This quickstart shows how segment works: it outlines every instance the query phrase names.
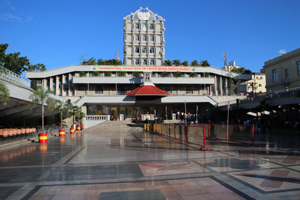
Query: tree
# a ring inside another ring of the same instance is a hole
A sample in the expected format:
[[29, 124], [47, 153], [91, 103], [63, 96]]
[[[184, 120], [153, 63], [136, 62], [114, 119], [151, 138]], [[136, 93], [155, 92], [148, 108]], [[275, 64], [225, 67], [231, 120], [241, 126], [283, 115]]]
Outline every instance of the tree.
[[141, 73], [137, 71], [134, 71], [133, 74], [134, 77], [140, 77], [141, 75]]
[[96, 59], [94, 57], [90, 58], [87, 62], [87, 65], [95, 65], [96, 63]]
[[68, 106], [67, 106], [68, 104], [63, 100], [57, 100], [50, 98], [48, 98], [47, 104], [50, 110], [55, 113], [58, 113], [60, 117], [60, 121], [61, 127], [62, 128], [63, 115], [68, 112]]
[[99, 71], [94, 71], [92, 72], [93, 76], [97, 77], [98, 75], [99, 77]]
[[243, 67], [233, 67], [232, 69], [231, 67], [231, 72], [238, 73], [238, 74], [242, 74], [244, 72], [245, 68]]
[[104, 61], [102, 59], [98, 59], [97, 64], [98, 65], [104, 65]]
[[118, 74], [121, 78], [122, 77], [126, 76], [126, 72], [125, 71], [122, 71], [118, 72]]
[[165, 63], [164, 61], [165, 66], [172, 66], [172, 62], [169, 60], [165, 60]]
[[190, 77], [196, 77], [197, 73], [193, 72], [191, 72], [190, 75]]
[[207, 72], [203, 72], [203, 76], [205, 77], [209, 77], [211, 75]]
[[2, 100], [1, 100], [4, 106], [6, 106], [8, 101], [9, 101], [10, 94], [8, 88], [3, 84], [5, 83], [0, 82], [0, 98], [2, 98]]
[[86, 72], [82, 71], [80, 71], [79, 74], [80, 77], [82, 77], [86, 76]]
[[107, 72], [104, 72], [105, 77], [109, 77], [113, 74], [109, 71], [105, 71]]
[[178, 71], [174, 73], [174, 75], [177, 79], [177, 77], [182, 77], [183, 76], [182, 72]]
[[38, 63], [40, 64], [32, 65], [30, 64], [27, 69], [26, 71], [32, 72], [36, 71], [35, 72], [39, 71], [43, 72], [41, 71], [46, 71], [46, 66], [44, 64]]
[[50, 97], [50, 94], [54, 94], [54, 91], [48, 90], [39, 85], [36, 90], [34, 90], [33, 94], [29, 97], [33, 100], [32, 101], [30, 104], [30, 108], [32, 111], [33, 106], [38, 103], [40, 103], [42, 106], [42, 132], [44, 132], [44, 106], [47, 101]]
[[198, 61], [197, 60], [193, 60], [191, 64], [191, 66], [199, 66]]
[[206, 66], [204, 67], [209, 66], [210, 66], [210, 65], [207, 60], [203, 60], [200, 62], [200, 66]]
[[8, 47], [8, 44], [0, 44], [0, 66], [2, 66], [11, 71], [19, 75], [20, 75], [25, 71], [45, 71], [46, 69], [45, 65], [38, 63], [40, 64], [33, 65], [31, 64], [26, 56], [22, 57], [20, 57], [20, 52], [12, 53], [6, 55], [5, 53]]
[[173, 65], [178, 66], [181, 64], [180, 60], [176, 59], [178, 60], [173, 60], [172, 64], [173, 62]]
[[163, 71], [161, 75], [163, 76], [161, 77], [168, 77], [169, 75], [169, 73], [165, 71], [164, 72]]
[[189, 65], [188, 61], [183, 61], [182, 65], [184, 66], [188, 66]]

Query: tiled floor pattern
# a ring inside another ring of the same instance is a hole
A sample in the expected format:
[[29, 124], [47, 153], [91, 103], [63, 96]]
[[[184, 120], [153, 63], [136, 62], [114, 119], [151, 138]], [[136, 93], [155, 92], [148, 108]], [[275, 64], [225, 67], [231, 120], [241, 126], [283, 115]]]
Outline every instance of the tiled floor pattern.
[[[236, 143], [228, 143], [220, 141], [207, 141], [210, 151], [200, 151], [197, 147], [173, 142], [165, 138], [144, 132], [138, 128], [131, 128], [126, 126], [119, 126], [111, 127], [104, 124], [72, 135], [67, 135], [63, 141], [58, 137], [50, 138], [47, 144], [29, 143], [6, 149], [0, 151], [0, 199], [85, 199], [115, 200], [124, 199], [214, 199], [300, 199], [300, 148], [296, 147], [286, 148], [288, 139], [281, 140], [277, 135], [274, 141], [283, 143], [267, 143], [264, 148], [261, 141], [259, 147], [251, 147]], [[282, 146], [285, 148], [276, 148]]]
[[106, 184], [63, 186], [45, 186], [39, 189], [30, 199], [35, 200], [45, 199], [49, 198], [54, 199], [71, 199], [102, 200], [111, 199], [109, 200], [118, 199], [131, 199], [135, 200], [142, 199], [150, 199], [187, 200], [212, 199], [245, 199], [250, 198], [246, 195], [235, 193], [218, 182], [208, 177], [206, 178], [184, 179], [161, 181], [152, 181], [128, 183]]

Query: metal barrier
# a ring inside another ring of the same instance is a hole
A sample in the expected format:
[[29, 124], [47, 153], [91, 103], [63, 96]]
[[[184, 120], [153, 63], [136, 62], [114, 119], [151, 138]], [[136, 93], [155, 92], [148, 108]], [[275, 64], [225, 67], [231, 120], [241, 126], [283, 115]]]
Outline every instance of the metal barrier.
[[189, 126], [183, 125], [163, 124], [145, 124], [144, 126], [144, 130], [147, 131], [159, 134], [168, 138], [172, 139], [176, 142], [183, 142], [192, 144], [200, 146], [200, 150], [209, 150], [209, 149], [206, 145], [205, 128], [206, 127], [197, 125]]
[[233, 141], [235, 142], [248, 144], [252, 146], [254, 146], [254, 137], [255, 132], [254, 125], [234, 125], [228, 124], [230, 125], [224, 124], [204, 124], [204, 126], [208, 133], [208, 138], [213, 139], [217, 139], [229, 141]]

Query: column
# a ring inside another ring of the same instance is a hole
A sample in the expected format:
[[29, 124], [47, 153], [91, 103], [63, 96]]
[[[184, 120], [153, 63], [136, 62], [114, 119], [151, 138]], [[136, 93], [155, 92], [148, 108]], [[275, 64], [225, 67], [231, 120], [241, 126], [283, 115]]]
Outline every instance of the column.
[[68, 76], [68, 96], [72, 96], [71, 93], [71, 73], [69, 73]]
[[56, 95], [59, 95], [59, 76], [54, 77], [56, 78], [55, 92]]
[[215, 80], [214, 87], [215, 91], [215, 95], [218, 96], [218, 92], [217, 83], [217, 76], [215, 76], [214, 80], [215, 78], [214, 82]]
[[223, 84], [222, 77], [221, 75], [220, 77], [220, 81], [219, 79], [220, 87], [220, 95], [223, 96], [223, 86], [222, 82]]
[[49, 84], [49, 89], [52, 90], [53, 90], [53, 77], [48, 78], [50, 79]]
[[66, 96], [64, 91], [66, 90], [64, 90], [65, 84], [66, 76], [64, 73], [62, 76], [62, 85], [61, 89], [62, 93], [62, 96]]

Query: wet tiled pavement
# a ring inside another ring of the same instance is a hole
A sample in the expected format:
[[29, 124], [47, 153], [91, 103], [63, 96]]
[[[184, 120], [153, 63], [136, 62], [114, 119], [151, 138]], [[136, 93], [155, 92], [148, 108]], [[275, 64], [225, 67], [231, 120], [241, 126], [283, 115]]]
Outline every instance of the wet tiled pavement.
[[198, 147], [178, 143], [156, 135], [145, 132], [140, 128], [127, 127], [125, 123], [104, 123], [104, 124], [79, 132], [74, 135], [66, 134], [64, 139], [57, 137], [49, 137], [46, 145], [37, 143], [27, 142], [0, 150], [0, 199], [88, 199], [112, 200], [117, 199], [153, 199], [157, 200], [164, 199], [180, 199], [184, 200], [195, 199], [300, 199], [300, 135], [257, 135], [258, 146], [252, 147], [241, 144], [214, 140], [206, 141], [210, 151], [200, 151]]

